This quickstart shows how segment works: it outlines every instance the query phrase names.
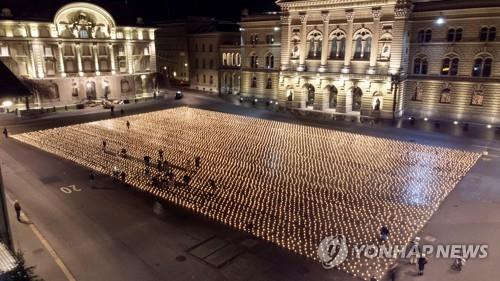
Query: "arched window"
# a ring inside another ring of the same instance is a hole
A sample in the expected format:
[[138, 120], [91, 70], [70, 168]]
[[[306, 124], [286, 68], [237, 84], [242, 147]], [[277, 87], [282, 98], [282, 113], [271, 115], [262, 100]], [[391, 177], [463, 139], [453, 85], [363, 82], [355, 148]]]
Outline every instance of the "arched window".
[[372, 41], [370, 32], [366, 30], [361, 30], [356, 33], [354, 37], [354, 51], [355, 49], [354, 55], [354, 59], [364, 60], [368, 60], [370, 58], [371, 48], [371, 43]]
[[322, 46], [322, 35], [319, 31], [315, 30], [308, 35], [309, 46], [308, 55], [309, 60], [310, 59], [319, 59], [321, 58]]
[[449, 29], [448, 32], [447, 41], [450, 42], [458, 42], [462, 40], [463, 29], [461, 28], [455, 29], [451, 28], [453, 29]]
[[490, 27], [488, 37], [488, 41], [495, 41], [496, 37], [496, 27]]
[[258, 56], [254, 54], [252, 54], [250, 58], [250, 67], [253, 68], [258, 68]]
[[88, 31], [86, 29], [82, 28], [82, 30], [81, 28], [79, 32], [78, 35], [79, 33], [79, 38], [85, 38], [83, 39], [89, 38]]
[[209, 62], [209, 69], [213, 69], [213, 61], [212, 58]]
[[472, 76], [477, 77], [489, 77], [491, 76], [492, 64], [492, 58], [487, 57], [489, 58], [475, 58], [472, 72]]
[[451, 76], [455, 76], [459, 73], [458, 72], [459, 59], [455, 57], [448, 57], [444, 59], [443, 60], [442, 62], [441, 75]]
[[454, 42], [455, 38], [455, 29], [449, 29], [448, 32], [447, 41], [450, 42]]
[[427, 42], [431, 42], [432, 38], [432, 30], [428, 29], [430, 30], [426, 30], [425, 33], [425, 37], [424, 41]]
[[332, 42], [330, 54], [330, 59], [344, 59], [345, 53], [345, 46], [346, 38], [344, 33], [340, 31], [337, 31], [332, 34]]
[[487, 41], [489, 36], [488, 35], [489, 31], [487, 27], [483, 27], [482, 29], [481, 27], [480, 34], [480, 41], [483, 42]]
[[236, 65], [239, 66], [241, 65], [241, 56], [238, 52], [236, 55]]
[[427, 74], [428, 70], [428, 62], [426, 57], [419, 57], [414, 60], [414, 74], [419, 74], [423, 75]]
[[257, 86], [257, 79], [254, 75], [254, 77], [252, 77], [251, 86], [252, 88], [256, 88]]
[[420, 30], [418, 33], [417, 40], [418, 43], [423, 43], [425, 38], [425, 32], [424, 30]]
[[223, 65], [226, 66], [227, 64], [227, 54], [225, 53], [223, 53], [222, 56]]
[[453, 41], [458, 42], [462, 41], [463, 34], [463, 30], [462, 28], [458, 28], [456, 31], [455, 36], [455, 40]]
[[266, 89], [272, 89], [272, 78], [268, 78], [267, 81], [266, 85]]
[[266, 55], [266, 68], [270, 69], [274, 68], [274, 56], [270, 53]]

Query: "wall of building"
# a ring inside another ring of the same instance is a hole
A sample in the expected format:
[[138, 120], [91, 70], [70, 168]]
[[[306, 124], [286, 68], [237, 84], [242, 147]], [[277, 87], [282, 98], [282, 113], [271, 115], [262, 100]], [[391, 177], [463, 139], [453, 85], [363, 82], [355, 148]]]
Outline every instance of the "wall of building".
[[[37, 22], [0, 20], [0, 59], [17, 75], [41, 84], [40, 89], [44, 90], [39, 96], [38, 100], [41, 106], [64, 104], [94, 98], [121, 98], [131, 96], [128, 92], [122, 93], [120, 85], [122, 79], [136, 79], [151, 80], [151, 73], [156, 72], [156, 50], [154, 40], [154, 29], [143, 27], [123, 27], [117, 26], [110, 14], [99, 7], [88, 3], [72, 3], [61, 8], [56, 14], [54, 22]], [[85, 95], [87, 84], [94, 88], [94, 83], [97, 94]], [[106, 95], [100, 94], [104, 89], [108, 91]]]

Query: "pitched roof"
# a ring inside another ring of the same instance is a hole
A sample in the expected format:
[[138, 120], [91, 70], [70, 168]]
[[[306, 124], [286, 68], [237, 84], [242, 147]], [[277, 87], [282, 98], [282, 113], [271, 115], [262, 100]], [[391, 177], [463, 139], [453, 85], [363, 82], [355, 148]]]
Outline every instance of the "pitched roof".
[[26, 86], [26, 85], [21, 82], [16, 75], [14, 75], [8, 67], [0, 60], [0, 98], [14, 98], [28, 96], [32, 94]]

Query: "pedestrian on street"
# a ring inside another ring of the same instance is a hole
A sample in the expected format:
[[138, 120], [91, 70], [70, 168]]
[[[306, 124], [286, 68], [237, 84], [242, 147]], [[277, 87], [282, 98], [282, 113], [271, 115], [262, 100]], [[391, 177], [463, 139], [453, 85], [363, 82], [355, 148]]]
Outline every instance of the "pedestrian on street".
[[122, 108], [121, 107], [120, 112], [121, 116], [124, 116], [124, 109]]
[[422, 254], [418, 260], [418, 264], [419, 274], [421, 277], [424, 273], [425, 266], [427, 263], [428, 262], [425, 256], [425, 254]]
[[384, 242], [388, 240], [390, 233], [388, 228], [386, 227], [388, 226], [383, 225], [380, 230], [380, 239]]
[[89, 178], [91, 185], [91, 187], [94, 188], [95, 184], [94, 185], [95, 181], [95, 175], [92, 171], [91, 173], [90, 171]]
[[7, 137], [8, 139], [8, 132], [7, 128], [5, 128], [3, 129], [3, 133], [6, 139]]
[[129, 121], [127, 119], [126, 123], [127, 129], [130, 129], [130, 125], [131, 125]]
[[114, 106], [112, 106], [110, 107], [111, 115], [112, 116], [114, 116]]
[[18, 200], [17, 199], [14, 203], [14, 207], [16, 214], [17, 220], [20, 221], [21, 221], [21, 206]]
[[418, 258], [420, 255], [420, 237], [416, 237], [412, 242], [411, 245], [412, 243], [410, 250], [410, 261], [409, 261], [411, 265], [416, 265], [418, 260]]

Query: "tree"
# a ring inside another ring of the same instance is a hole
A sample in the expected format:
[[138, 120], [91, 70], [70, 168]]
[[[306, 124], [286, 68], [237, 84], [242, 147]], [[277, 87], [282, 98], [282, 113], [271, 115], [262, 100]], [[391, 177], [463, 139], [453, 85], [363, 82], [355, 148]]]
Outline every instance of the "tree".
[[14, 270], [11, 271], [6, 280], [9, 281], [45, 281], [34, 274], [35, 266], [27, 266], [22, 252], [18, 252], [14, 254], [14, 258], [16, 259], [17, 265]]

